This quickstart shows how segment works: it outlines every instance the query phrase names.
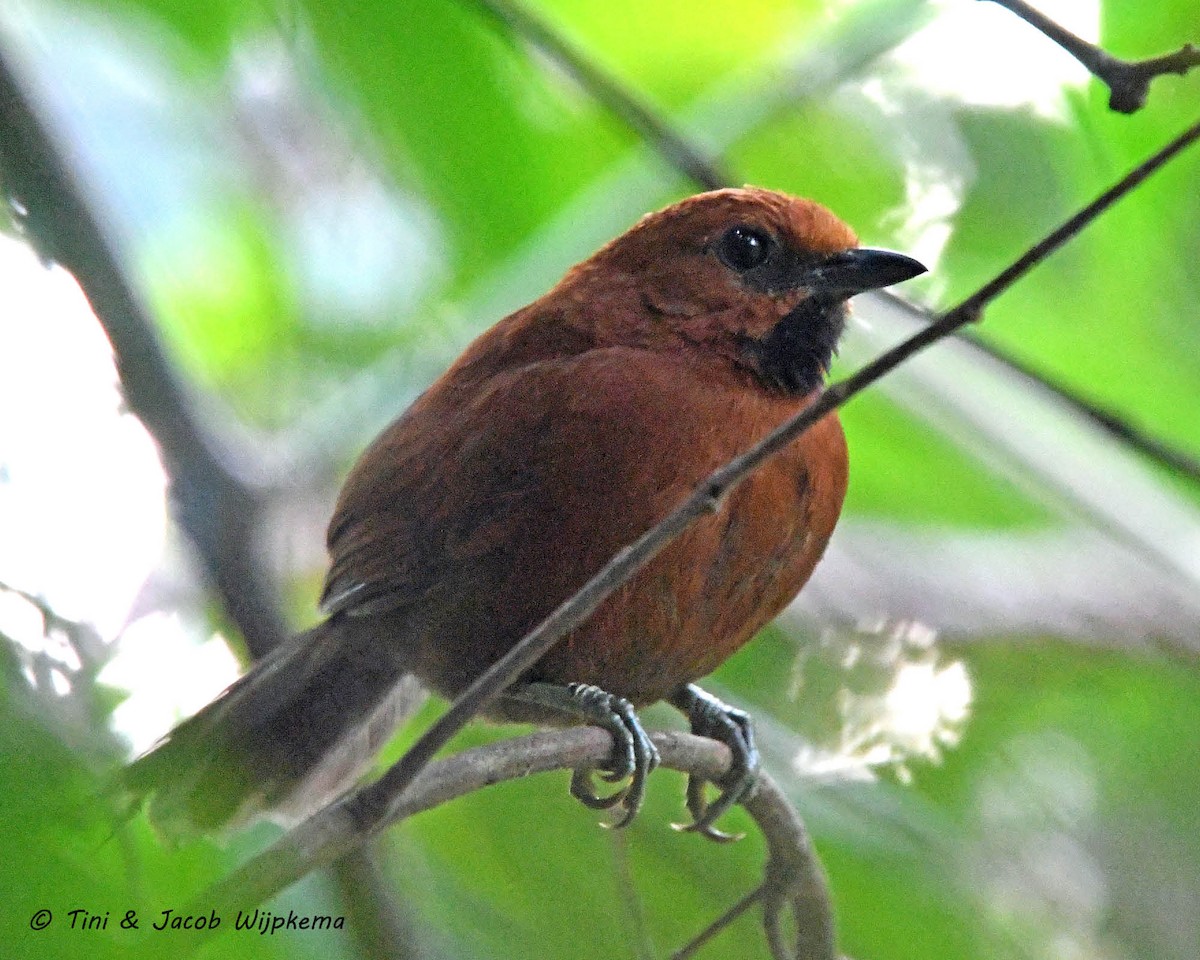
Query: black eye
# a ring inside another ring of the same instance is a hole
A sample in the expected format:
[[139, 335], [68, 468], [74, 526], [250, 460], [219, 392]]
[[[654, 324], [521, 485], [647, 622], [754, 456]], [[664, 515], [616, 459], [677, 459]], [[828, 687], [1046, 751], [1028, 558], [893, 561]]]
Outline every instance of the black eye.
[[731, 228], [721, 237], [716, 246], [717, 256], [730, 268], [740, 273], [747, 272], [764, 263], [770, 255], [773, 243], [772, 239], [760, 230], [746, 226], [736, 226]]

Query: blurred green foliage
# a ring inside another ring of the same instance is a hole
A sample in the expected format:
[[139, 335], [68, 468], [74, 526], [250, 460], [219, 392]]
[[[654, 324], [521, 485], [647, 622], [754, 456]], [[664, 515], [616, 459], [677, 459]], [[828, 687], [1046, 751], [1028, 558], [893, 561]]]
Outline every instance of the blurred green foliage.
[[[188, 375], [249, 424], [319, 449], [317, 437], [338, 434], [312, 472], [333, 472], [473, 335], [547, 282], [640, 213], [690, 188], [557, 68], [472, 3], [447, 0], [300, 2], [283, 15], [229, 0], [201, 5], [164, 0], [31, 5], [19, 41], [70, 63], [102, 55], [144, 85], [144, 136], [126, 144], [110, 129], [112, 160], [89, 169], [113, 209], [126, 212], [127, 258], [161, 314], [165, 338]], [[767, 758], [806, 816], [831, 878], [845, 953], [860, 958], [1195, 958], [1200, 924], [1200, 677], [1195, 663], [1096, 651], [1047, 638], [997, 639], [951, 651], [967, 661], [975, 699], [964, 737], [940, 765], [914, 761], [911, 779], [825, 783], [796, 775], [784, 750]], [[1100, 86], [1066, 92], [1064, 116], [968, 103], [903, 85], [889, 61], [842, 60], [816, 101], [797, 87], [849, 31], [902, 39], [932, 14], [920, 3], [823, 4], [785, 0], [714, 4], [542, 0], [534, 8], [648, 102], [692, 125], [744, 180], [816, 198], [844, 215], [870, 243], [903, 246], [913, 154], [904, 129], [962, 190], [928, 296], [950, 305], [1195, 118], [1200, 77], [1160, 79], [1145, 110], [1131, 118], [1110, 114]], [[981, 335], [1200, 455], [1200, 270], [1200, 166], [1193, 156], [1164, 171], [989, 309]], [[114, 926], [124, 911], [175, 908], [263, 842], [271, 830], [164, 850], [140, 820], [114, 826], [99, 771], [118, 762], [119, 747], [106, 740], [88, 754], [64, 736], [9, 663], [0, 714], [0, 874], [5, 957], [126, 957], [132, 941]], [[389, 876], [419, 925], [428, 957], [642, 957], [622, 896], [614, 840], [566, 796], [564, 776], [496, 787], [418, 818], [385, 838]], [[855, 464], [848, 515], [981, 531], [1046, 525], [1052, 511], [964, 445], [878, 391], [843, 412]], [[645, 812], [624, 838], [649, 940], [663, 956], [756, 885], [762, 861], [757, 839], [721, 848], [666, 829], [681, 814], [679, 778], [656, 775]], [[775, 627], [718, 674], [717, 682], [789, 736], [837, 723], [835, 696], [813, 722], [792, 683], [800, 637]], [[1103, 43], [1122, 56], [1156, 55], [1196, 38], [1197, 0], [1103, 3]], [[205, 957], [358, 957], [346, 935], [246, 935], [225, 931]], [[407, 281], [346, 251], [359, 195], [381, 197], [409, 232], [377, 240]], [[766, 957], [753, 914], [719, 937], [704, 956]], [[342, 912], [324, 881], [308, 880], [271, 905], [276, 911]], [[310, 282], [322, 269], [377, 292], [344, 308]], [[66, 910], [112, 911], [106, 933], [65, 930]], [[180, 956], [185, 938], [164, 934], [147, 955]], [[120, 100], [123, 88], [97, 81], [87, 106]], [[48, 932], [31, 932], [28, 918], [44, 905], [57, 917]], [[884, 89], [890, 108], [872, 113], [867, 92]], [[505, 732], [476, 727], [459, 739], [470, 744]], [[84, 74], [70, 69], [60, 79], [66, 97]], [[147, 193], [169, 197], [169, 206], [143, 210]]]

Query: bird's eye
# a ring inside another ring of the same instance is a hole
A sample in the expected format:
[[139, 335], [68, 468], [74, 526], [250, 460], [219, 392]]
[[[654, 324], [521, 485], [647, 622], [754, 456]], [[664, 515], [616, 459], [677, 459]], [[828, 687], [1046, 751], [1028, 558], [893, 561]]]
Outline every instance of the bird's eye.
[[757, 229], [745, 226], [736, 226], [729, 229], [719, 240], [716, 249], [718, 257], [730, 268], [740, 273], [747, 272], [764, 263], [770, 255], [773, 241], [768, 235]]

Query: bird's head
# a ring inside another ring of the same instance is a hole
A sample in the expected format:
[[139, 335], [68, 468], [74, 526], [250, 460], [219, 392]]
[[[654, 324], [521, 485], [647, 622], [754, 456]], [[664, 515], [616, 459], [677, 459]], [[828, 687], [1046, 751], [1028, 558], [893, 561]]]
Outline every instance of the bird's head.
[[892, 251], [859, 248], [854, 231], [818, 203], [751, 186], [700, 194], [649, 215], [568, 274], [564, 285], [573, 291], [576, 301], [593, 303], [617, 336], [670, 344], [689, 343], [716, 351], [753, 372], [768, 388], [804, 394], [821, 384], [845, 324], [848, 299], [858, 293], [895, 284], [925, 272], [925, 267], [910, 257]]

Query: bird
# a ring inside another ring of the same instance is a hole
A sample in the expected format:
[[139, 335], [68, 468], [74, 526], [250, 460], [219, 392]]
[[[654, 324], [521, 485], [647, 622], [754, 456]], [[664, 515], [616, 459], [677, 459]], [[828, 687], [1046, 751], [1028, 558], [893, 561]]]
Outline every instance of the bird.
[[[124, 786], [149, 804], [150, 819], [168, 830], [214, 830], [265, 811], [315, 807], [351, 787], [395, 726], [398, 692], [409, 679], [452, 699], [597, 572], [611, 556], [663, 518], [712, 472], [807, 406], [824, 384], [853, 296], [925, 273], [923, 264], [898, 252], [860, 247], [852, 229], [817, 202], [758, 187], [705, 191], [650, 214], [568, 272], [548, 293], [489, 328], [363, 452], [341, 489], [326, 536], [330, 565], [320, 602], [325, 620], [275, 648], [217, 698], [125, 769]], [[620, 786], [602, 796], [588, 769], [572, 775], [571, 794], [591, 808], [616, 808], [614, 826], [625, 826], [638, 812], [658, 755], [636, 712], [664, 700], [687, 716], [692, 732], [727, 743], [733, 759], [712, 803], [697, 776], [687, 782], [688, 829], [720, 841], [716, 819], [751, 792], [760, 766], [750, 717], [697, 685], [777, 615], [805, 585], [835, 529], [848, 484], [848, 445], [834, 411], [755, 471], [707, 515], [678, 537], [504, 692], [487, 716], [548, 725], [591, 723], [610, 731], [614, 747], [603, 778]]]

